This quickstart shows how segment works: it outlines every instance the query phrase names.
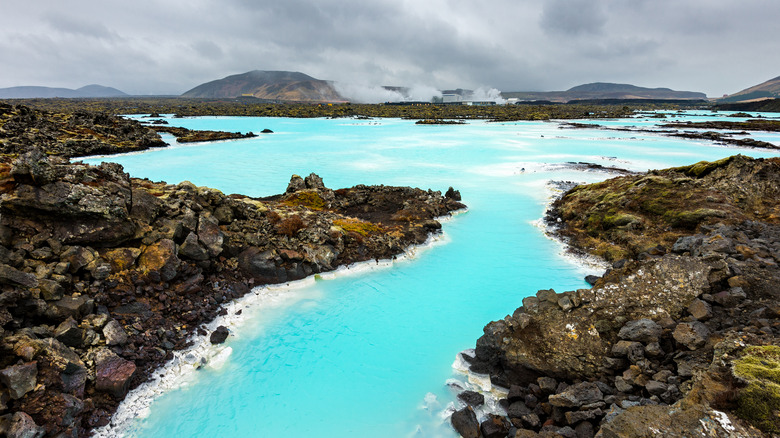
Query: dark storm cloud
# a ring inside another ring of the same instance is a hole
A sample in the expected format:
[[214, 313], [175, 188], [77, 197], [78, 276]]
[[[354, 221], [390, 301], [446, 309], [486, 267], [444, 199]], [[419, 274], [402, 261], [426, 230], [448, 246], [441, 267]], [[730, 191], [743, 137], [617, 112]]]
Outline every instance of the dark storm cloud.
[[708, 92], [712, 95], [733, 92], [780, 74], [780, 58], [775, 56], [775, 20], [780, 14], [780, 2], [769, 0], [728, 1], [724, 0], [546, 0], [501, 0], [478, 2], [463, 0], [297, 0], [275, 1], [224, 0], [101, 2], [96, 0], [32, 1], [8, 0], [0, 17], [0, 57], [5, 61], [0, 87], [33, 84], [76, 88], [91, 82], [109, 85], [130, 93], [180, 93], [206, 81], [255, 69], [300, 71], [318, 78], [368, 85], [414, 85], [453, 88], [495, 87], [504, 90], [557, 90], [596, 80]]

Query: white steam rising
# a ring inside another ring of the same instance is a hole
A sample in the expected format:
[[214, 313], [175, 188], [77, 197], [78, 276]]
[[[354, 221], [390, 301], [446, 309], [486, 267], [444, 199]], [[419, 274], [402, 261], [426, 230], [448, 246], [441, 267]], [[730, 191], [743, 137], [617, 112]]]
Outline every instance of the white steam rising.
[[506, 103], [506, 99], [502, 98], [499, 90], [494, 88], [480, 87], [474, 91], [469, 100], [478, 101], [491, 101], [497, 104], [501, 105]]
[[358, 103], [382, 103], [387, 102], [420, 101], [429, 102], [435, 97], [441, 97], [441, 92], [434, 87], [426, 86], [416, 86], [399, 91], [383, 88], [385, 87], [350, 83], [335, 82], [333, 84], [337, 92], [347, 100]]

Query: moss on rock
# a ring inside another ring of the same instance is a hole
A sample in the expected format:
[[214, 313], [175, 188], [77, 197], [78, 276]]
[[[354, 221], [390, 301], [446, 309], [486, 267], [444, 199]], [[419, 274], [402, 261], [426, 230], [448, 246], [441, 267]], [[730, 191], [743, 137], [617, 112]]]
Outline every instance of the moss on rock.
[[780, 433], [780, 347], [772, 345], [773, 346], [753, 346], [745, 349], [741, 358], [734, 362], [734, 374], [748, 382], [747, 387], [741, 390], [737, 400], [738, 406], [736, 413], [741, 417], [765, 432], [772, 433]]

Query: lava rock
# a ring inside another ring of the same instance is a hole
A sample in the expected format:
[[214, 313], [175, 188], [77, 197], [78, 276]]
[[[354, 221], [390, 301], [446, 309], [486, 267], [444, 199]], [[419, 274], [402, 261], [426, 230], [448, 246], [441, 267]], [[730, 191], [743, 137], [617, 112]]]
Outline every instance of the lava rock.
[[118, 398], [123, 397], [127, 391], [130, 382], [136, 371], [136, 365], [131, 361], [126, 360], [109, 350], [105, 349], [99, 352], [96, 360], [95, 383], [95, 389], [102, 392], [106, 392]]
[[708, 328], [702, 323], [698, 321], [678, 324], [673, 333], [673, 336], [676, 341], [691, 350], [697, 349], [705, 345], [710, 332]]
[[227, 338], [229, 334], [229, 330], [224, 326], [220, 325], [211, 333], [210, 338], [210, 344], [220, 344], [224, 343]]
[[644, 343], [657, 342], [663, 331], [663, 329], [655, 322], [649, 319], [644, 318], [629, 322], [621, 328], [618, 335], [621, 339], [642, 342]]
[[0, 371], [0, 381], [8, 388], [11, 399], [18, 399], [34, 389], [36, 385], [37, 369], [37, 362], [30, 362], [23, 364], [10, 366]]
[[480, 430], [480, 426], [475, 413], [471, 407], [468, 406], [463, 409], [457, 411], [453, 413], [450, 420], [453, 427], [463, 438], [481, 438]]
[[603, 394], [595, 383], [591, 382], [581, 382], [568, 387], [563, 391], [557, 394], [551, 395], [548, 400], [551, 405], [564, 408], [572, 408], [599, 401], [603, 399]]
[[119, 322], [115, 320], [111, 320], [103, 326], [102, 332], [106, 340], [106, 345], [110, 346], [125, 345], [128, 341], [128, 336], [126, 332], [122, 326]]

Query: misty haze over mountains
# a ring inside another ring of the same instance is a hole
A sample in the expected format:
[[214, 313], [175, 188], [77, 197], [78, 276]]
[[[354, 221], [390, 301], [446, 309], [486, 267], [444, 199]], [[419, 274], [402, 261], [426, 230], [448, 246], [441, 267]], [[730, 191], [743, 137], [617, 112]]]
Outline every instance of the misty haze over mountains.
[[[697, 100], [708, 99], [704, 93], [691, 91], [678, 91], [667, 88], [649, 88], [632, 85], [599, 82], [580, 85], [564, 91], [531, 92], [527, 91], [500, 91], [494, 88], [484, 87], [473, 90], [442, 90], [426, 85], [398, 86], [386, 86], [328, 81], [314, 78], [301, 72], [253, 70], [200, 84], [180, 96], [187, 98], [222, 99], [227, 98], [253, 98], [283, 102], [340, 102], [373, 103], [412, 101], [432, 102], [488, 101], [501, 104], [516, 101], [537, 101], [564, 102], [580, 100], [621, 99], [658, 99]], [[126, 93], [114, 88], [94, 84], [77, 89], [25, 86], [0, 88], [0, 98], [82, 98], [127, 97]], [[725, 101], [733, 102], [780, 97], [780, 77], [724, 97]]]

